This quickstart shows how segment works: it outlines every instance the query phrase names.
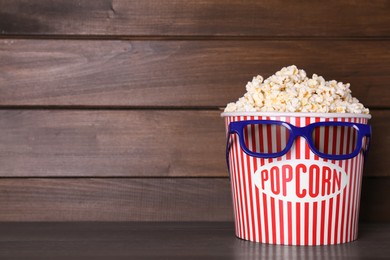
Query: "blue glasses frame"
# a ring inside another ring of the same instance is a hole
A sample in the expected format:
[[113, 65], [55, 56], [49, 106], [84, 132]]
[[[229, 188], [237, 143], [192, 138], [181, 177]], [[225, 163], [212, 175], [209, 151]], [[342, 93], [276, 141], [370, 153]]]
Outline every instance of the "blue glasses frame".
[[[238, 135], [241, 148], [245, 153], [253, 157], [262, 158], [274, 158], [282, 156], [290, 150], [296, 138], [300, 136], [305, 138], [312, 152], [321, 158], [333, 160], [343, 160], [350, 159], [358, 155], [362, 148], [362, 143], [363, 137], [371, 138], [371, 126], [364, 124], [348, 122], [340, 122], [336, 121], [320, 122], [313, 123], [303, 127], [298, 127], [286, 122], [274, 120], [248, 120], [244, 121], [231, 122], [229, 125], [226, 149], [226, 159], [229, 166], [229, 154], [231, 145], [230, 140], [230, 135], [234, 133]], [[289, 138], [285, 147], [282, 151], [274, 153], [261, 153], [250, 151], [244, 141], [244, 128], [248, 125], [271, 125], [284, 126], [289, 132]], [[312, 135], [314, 129], [323, 126], [341, 126], [354, 128], [357, 132], [357, 141], [355, 149], [351, 153], [335, 155], [323, 153], [316, 149], [314, 143]], [[369, 140], [367, 146], [363, 151], [364, 157], [367, 154], [369, 146]]]

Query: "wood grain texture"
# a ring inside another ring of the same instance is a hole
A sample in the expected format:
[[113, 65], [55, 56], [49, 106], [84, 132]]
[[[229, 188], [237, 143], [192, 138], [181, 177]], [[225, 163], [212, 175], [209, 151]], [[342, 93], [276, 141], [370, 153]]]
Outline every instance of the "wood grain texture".
[[313, 259], [330, 260], [353, 259], [387, 259], [390, 253], [390, 223], [360, 223], [359, 228], [359, 238], [356, 242], [333, 246], [282, 246], [253, 243], [237, 239], [234, 235], [234, 224], [230, 222], [206, 222], [150, 223], [130, 222], [122, 223], [104, 222], [92, 223], [88, 222], [64, 223], [17, 223], [1, 222], [0, 229], [4, 232], [0, 232], [0, 258], [5, 259], [37, 259], [42, 260], [51, 259], [127, 259], [151, 260], [156, 259], [201, 259], [205, 260], [226, 259], [241, 259], [245, 260], [266, 259]]
[[363, 179], [362, 186], [361, 202], [360, 219], [365, 221], [390, 222], [390, 203], [389, 205], [390, 197], [389, 187], [390, 183], [390, 177], [384, 178], [367, 178]]
[[[14, 177], [57, 176], [77, 177], [84, 176], [112, 176], [188, 176], [227, 176], [225, 157], [225, 134], [224, 123], [219, 111], [155, 110], [0, 110], [0, 176]], [[387, 131], [390, 120], [390, 111], [373, 111], [372, 125], [374, 134], [370, 151], [364, 172], [365, 176], [389, 176], [390, 161], [385, 159], [390, 155], [390, 139]]]
[[224, 150], [225, 140], [225, 132], [223, 119], [219, 115], [219, 111], [178, 111], [140, 110], [136, 111], [114, 110], [77, 110], [73, 111], [53, 110], [0, 110], [0, 165], [0, 176], [223, 176], [227, 175]]
[[34, 2], [23, 0], [12, 1], [0, 0], [0, 33], [4, 35], [148, 35], [174, 36], [179, 35], [202, 36], [328, 36], [390, 36], [389, 20], [390, 3], [384, 0], [376, 1], [329, 1], [325, 4], [321, 2], [307, 0], [296, 2], [281, 0], [269, 1], [265, 0], [257, 1], [232, 0], [228, 1], [208, 0], [175, 1], [169, 0], [158, 1], [148, 0], [143, 1], [129, 0], [60, 0], [53, 3], [49, 0]]
[[[56, 178], [12, 179], [2, 178], [0, 182], [0, 221], [233, 221], [233, 214], [231, 204], [230, 182], [228, 178], [90, 178], [73, 179], [69, 178]], [[367, 221], [390, 221], [389, 198], [388, 186], [390, 182], [389, 178], [363, 178], [362, 200], [360, 220]]]
[[97, 179], [90, 178], [74, 179], [49, 179], [0, 179], [0, 221], [228, 221], [232, 220], [233, 214], [231, 208], [230, 184], [228, 178], [143, 178], [125, 178], [113, 179], [109, 178]]
[[66, 40], [9, 40], [0, 40], [0, 106], [138, 106], [171, 107], [224, 106], [229, 102], [235, 101], [246, 92], [245, 87], [246, 83], [259, 74], [266, 78], [285, 66], [295, 64], [300, 68], [305, 69], [310, 77], [314, 72], [323, 75], [325, 79], [349, 82], [354, 95], [368, 107], [387, 107], [390, 102], [390, 89], [387, 84], [390, 80], [390, 41], [307, 40], [281, 41], [249, 41], [242, 40], [224, 41], [84, 41]]

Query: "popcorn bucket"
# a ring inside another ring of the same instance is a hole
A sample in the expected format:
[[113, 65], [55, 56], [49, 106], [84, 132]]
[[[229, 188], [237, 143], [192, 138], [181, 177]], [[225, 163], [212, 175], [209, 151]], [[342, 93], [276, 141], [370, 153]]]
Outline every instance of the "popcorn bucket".
[[362, 114], [312, 113], [241, 112], [221, 113], [225, 119], [227, 134], [227, 146], [226, 155], [231, 184], [236, 236], [245, 240], [271, 244], [296, 245], [324, 245], [344, 243], [357, 239], [360, 195], [364, 157], [368, 150], [371, 128], [367, 123], [371, 116]]

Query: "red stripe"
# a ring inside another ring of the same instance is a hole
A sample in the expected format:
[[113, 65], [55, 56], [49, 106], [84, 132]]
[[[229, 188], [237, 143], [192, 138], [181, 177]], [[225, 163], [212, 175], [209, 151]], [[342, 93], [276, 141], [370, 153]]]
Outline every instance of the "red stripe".
[[[310, 159], [310, 146], [309, 148], [307, 141], [305, 144], [305, 159]], [[306, 126], [309, 125], [310, 125], [310, 118], [308, 117], [307, 116], [305, 124]]]
[[282, 244], [286, 243], [284, 241], [284, 218], [283, 205], [283, 201], [281, 200], [279, 200], [279, 213], [280, 219], [279, 217], [280, 233], [280, 243]]
[[309, 204], [307, 201], [305, 204], [305, 210], [304, 208], [305, 214], [305, 231], [304, 240], [304, 244], [307, 245], [309, 244]]
[[[277, 152], [280, 152], [282, 147], [281, 140], [282, 142], [281, 127], [277, 126], [276, 129], [276, 133], [273, 134], [276, 134], [276, 148]], [[280, 117], [278, 117], [274, 118], [278, 121], [280, 121]], [[282, 160], [282, 157], [278, 157], [277, 160], [278, 161]]]
[[291, 202], [287, 202], [287, 207], [288, 223], [288, 245], [292, 245], [292, 204]]
[[[267, 133], [267, 137], [268, 143], [267, 141], [268, 147], [268, 151], [266, 152], [271, 153], [272, 153], [272, 136], [271, 127], [269, 126], [266, 127]], [[272, 163], [273, 161], [272, 157], [271, 159], [268, 159], [269, 163]], [[266, 117], [266, 120], [270, 120], [270, 118], [268, 117]]]
[[339, 239], [340, 237], [340, 243], [343, 243], [344, 233], [344, 223], [345, 219], [346, 203], [346, 188], [344, 188], [343, 192], [342, 190], [343, 196], [342, 206], [341, 211], [342, 209], [341, 218], [341, 225], [340, 234]]
[[325, 234], [324, 230], [325, 226], [325, 216], [326, 206], [325, 201], [322, 201], [321, 204], [321, 218], [320, 222], [321, 220], [320, 227], [321, 225], [320, 230], [320, 245], [324, 245], [324, 240]]
[[[351, 159], [345, 161], [345, 168], [347, 175], [349, 179], [348, 185], [344, 188], [343, 193], [343, 198], [342, 219], [341, 228], [340, 241], [341, 243], [346, 242], [346, 237], [347, 231], [346, 231], [348, 223], [347, 219], [345, 218], [348, 218], [348, 210], [349, 210], [347, 198], [349, 200], [348, 192], [348, 188], [350, 187], [351, 180], [351, 176], [350, 167]], [[349, 149], [350, 139], [350, 128], [348, 128], [346, 132], [346, 138], [344, 141], [345, 147], [346, 145], [346, 153], [349, 153], [350, 147]], [[346, 120], [344, 121], [350, 122], [350, 120]]]
[[300, 203], [296, 203], [296, 220], [297, 224], [296, 229], [296, 244], [299, 245], [300, 245], [301, 242], [300, 241], [301, 236], [300, 232], [301, 226], [300, 207]]
[[244, 222], [244, 235], [245, 239], [248, 239], [249, 237], [249, 225], [248, 206], [249, 206], [247, 200], [246, 182], [245, 179], [245, 169], [244, 160], [246, 160], [246, 154], [241, 150], [240, 149], [241, 161], [241, 179], [242, 183], [244, 207], [242, 208], [246, 211], [243, 211], [246, 213], [244, 217], [245, 217], [246, 222]]
[[241, 226], [240, 222], [241, 218], [240, 217], [239, 198], [237, 182], [238, 167], [237, 166], [238, 162], [237, 157], [237, 144], [236, 135], [231, 136], [234, 138], [232, 148], [232, 159], [234, 163], [232, 163], [232, 173], [234, 185], [235, 191], [234, 189], [235, 195], [236, 210], [236, 214], [237, 230], [238, 230], [237, 235], [238, 233], [241, 237]]
[[[349, 175], [350, 181], [348, 185], [349, 186], [348, 193], [347, 209], [346, 224], [346, 229], [344, 241], [348, 241], [349, 234], [350, 218], [350, 208], [352, 187], [353, 175], [353, 159], [349, 159], [351, 160], [348, 160], [348, 165], [350, 162], [350, 173]], [[347, 141], [348, 139], [347, 145], [348, 149], [346, 150], [350, 152], [351, 142], [351, 138], [350, 140], [351, 135], [351, 131], [349, 128], [348, 130]]]
[[[363, 172], [364, 158], [360, 153], [359, 155], [359, 166], [360, 164], [359, 171], [359, 180], [357, 188], [358, 190], [358, 197], [357, 202], [356, 217], [355, 234], [355, 238], [357, 238], [358, 234], [358, 228], [359, 218], [360, 206], [361, 192], [362, 178]], [[362, 123], [364, 123], [363, 120], [362, 118]]]
[[260, 203], [259, 200], [259, 190], [256, 186], [255, 191], [256, 189], [256, 197], [257, 209], [258, 223], [258, 227], [259, 241], [262, 242], [263, 240], [262, 236], [261, 221], [262, 221], [260, 213], [260, 209], [261, 205], [258, 203]]
[[[330, 128], [326, 127], [324, 129], [324, 153], [329, 153], [329, 143], [328, 145], [329, 137], [329, 129]], [[326, 122], [330, 120], [327, 117], [325, 120]], [[325, 159], [323, 160], [326, 162], [329, 160]]]
[[276, 225], [275, 208], [275, 199], [273, 198], [271, 198], [271, 217], [272, 221], [271, 219], [272, 233], [272, 243], [275, 244], [276, 244]]
[[[355, 234], [355, 226], [357, 225], [356, 220], [357, 211], [356, 213], [357, 204], [358, 188], [358, 183], [360, 168], [360, 164], [359, 157], [360, 159], [360, 154], [359, 154], [354, 158], [355, 162], [355, 178], [353, 190], [353, 207], [352, 211], [353, 213], [352, 218], [352, 222], [350, 236], [350, 238], [351, 242], [354, 238]], [[354, 149], [356, 149], [357, 134], [355, 130], [354, 133]], [[360, 120], [359, 119], [355, 119], [354, 122], [359, 123], [360, 123]]]
[[353, 232], [352, 234], [353, 228], [354, 223], [355, 225], [354, 219], [356, 214], [355, 210], [356, 196], [356, 189], [357, 183], [356, 185], [358, 174], [358, 168], [357, 170], [358, 165], [357, 163], [358, 161], [356, 156], [355, 158], [353, 158], [355, 166], [354, 176], [353, 189], [353, 193], [352, 191], [353, 197], [352, 201], [351, 199], [352, 207], [351, 225], [350, 230], [350, 242], [353, 238]]
[[[259, 133], [255, 132], [255, 126], [253, 125], [251, 126], [252, 140], [252, 150], [255, 151], [256, 151], [256, 141], [258, 134]], [[252, 211], [253, 209], [252, 216], [252, 222], [253, 234], [255, 237], [256, 232], [255, 225], [255, 219], [254, 221], [255, 216], [254, 211], [256, 210], [257, 211], [259, 207], [259, 205], [256, 196], [256, 209], [255, 209], [253, 203], [252, 206]], [[253, 167], [252, 171], [254, 174], [257, 170], [258, 169], [257, 164], [257, 159], [255, 158], [253, 158]], [[252, 192], [256, 193], [257, 189], [255, 185], [254, 187], [255, 191], [253, 191], [251, 189], [251, 194], [253, 193]], [[257, 213], [257, 219], [261, 218], [260, 217]], [[252, 175], [250, 173], [250, 179], [252, 179]], [[250, 119], [254, 120], [254, 116]], [[251, 197], [252, 198], [254, 196], [251, 196]], [[253, 185], [249, 186], [252, 187], [252, 186]], [[252, 185], [252, 182], [251, 183]]]
[[[314, 138], [315, 146], [319, 151], [320, 149], [320, 129], [318, 126], [314, 131], [314, 136], [315, 134]], [[316, 155], [314, 155], [314, 160], [319, 160], [319, 157]], [[316, 117], [318, 118], [315, 118], [315, 122], [320, 122], [320, 118]]]
[[357, 238], [358, 234], [358, 229], [359, 217], [360, 207], [361, 191], [362, 177], [363, 171], [362, 173], [363, 167], [363, 162], [364, 158], [363, 157], [359, 155], [359, 161], [360, 159], [359, 166], [360, 164], [359, 175], [359, 180], [357, 190], [358, 188], [358, 197], [357, 202], [356, 217], [355, 234], [354, 238]]
[[328, 222], [328, 234], [327, 238], [328, 238], [327, 244], [331, 244], [331, 240], [332, 236], [331, 237], [332, 227], [332, 223], [333, 207], [333, 199], [332, 197], [329, 201], [329, 209], [328, 213], [329, 211]]
[[263, 127], [259, 127], [259, 148], [261, 153], [264, 153], [265, 151], [265, 147], [264, 140], [266, 137], [267, 136], [263, 136]]
[[[233, 178], [233, 155], [232, 149], [229, 154], [229, 167], [230, 171], [229, 173], [231, 185], [232, 198], [233, 206], [233, 211], [235, 219], [235, 231], [236, 235], [238, 235], [237, 216], [236, 217], [237, 211], [236, 202], [235, 204], [236, 199], [234, 190], [235, 190]], [[230, 123], [230, 117], [226, 117], [225, 120], [225, 126], [228, 134], [228, 127]], [[232, 138], [231, 140], [233, 140]], [[228, 139], [227, 141], [229, 141]]]
[[339, 231], [340, 233], [339, 224], [339, 213], [340, 199], [340, 195], [341, 194], [337, 195], [336, 200], [336, 212], [335, 216], [336, 216], [335, 222], [335, 226], [334, 241], [335, 245], [338, 241], [337, 242], [338, 236]]
[[230, 158], [229, 164], [230, 171], [230, 175], [231, 189], [232, 193], [233, 207], [235, 219], [235, 226], [236, 234], [238, 234], [237, 216], [237, 209], [236, 200], [237, 200], [235, 192], [234, 176], [233, 171], [233, 153], [231, 152], [229, 156]]
[[[345, 128], [343, 127], [341, 127], [340, 136], [340, 154], [342, 154], [344, 150], [344, 142]], [[339, 165], [341, 168], [343, 161], [343, 160], [339, 160]], [[342, 120], [343, 123], [345, 121], [343, 117]]]
[[265, 243], [269, 243], [269, 230], [268, 226], [267, 209], [267, 198], [265, 194], [263, 192], [263, 203], [264, 219], [265, 236]]
[[239, 143], [238, 138], [237, 136], [237, 140], [236, 145], [237, 143], [236, 152], [236, 156], [237, 156], [236, 160], [238, 165], [237, 166], [236, 180], [237, 184], [237, 192], [239, 197], [240, 209], [240, 236], [242, 239], [245, 235], [244, 230], [244, 211], [243, 200], [241, 190], [241, 176], [240, 178], [241, 167], [239, 167], [243, 165], [239, 165], [239, 156], [241, 155]]
[[313, 241], [313, 245], [316, 245], [317, 243], [316, 238], [317, 240], [317, 208], [318, 204], [319, 203], [315, 202], [313, 204], [313, 235], [312, 233], [313, 239], [312, 237]]
[[[255, 159], [248, 156], [246, 156], [248, 169], [248, 172], [246, 173], [248, 177], [249, 189], [250, 206], [251, 218], [252, 229], [251, 232], [251, 239], [254, 240], [255, 236], [255, 232], [254, 215], [255, 217], [254, 210], [253, 198], [252, 183], [252, 172], [255, 172], [256, 168], [256, 167], [253, 166], [254, 169], [251, 169], [250, 160], [254, 161]], [[253, 148], [253, 143], [255, 139], [253, 135], [253, 131], [251, 131], [252, 146]], [[253, 120], [253, 117], [249, 119]], [[254, 127], [252, 124], [251, 128]], [[253, 162], [253, 163], [254, 164], [256, 162]]]
[[239, 237], [242, 237], [242, 222], [241, 224], [242, 219], [241, 215], [242, 209], [241, 197], [239, 193], [240, 189], [238, 185], [238, 181], [237, 178], [239, 173], [238, 172], [238, 164], [239, 164], [237, 148], [238, 144], [238, 140], [236, 135], [231, 136], [234, 138], [233, 142], [233, 150], [235, 166], [233, 170], [234, 181], [235, 183], [235, 188], [237, 207], [237, 222], [239, 229], [238, 227], [239, 232], [238, 233]]
[[[287, 152], [286, 156], [286, 160], [291, 160], [291, 149]], [[290, 136], [290, 132], [286, 129], [286, 145], [288, 141], [288, 140]], [[290, 123], [290, 117], [286, 117], [286, 122], [289, 123]]]
[[[353, 193], [353, 198], [351, 202], [352, 204], [352, 214], [351, 218], [350, 237], [350, 241], [353, 240], [353, 233], [355, 222], [356, 213], [355, 209], [357, 193], [356, 189], [358, 176], [359, 171], [358, 166], [358, 159], [359, 155], [353, 158], [354, 164], [354, 175], [353, 190], [352, 195]], [[353, 142], [354, 150], [356, 147], [356, 141], [357, 137], [356, 135], [356, 131], [353, 131]]]
[[[337, 141], [336, 143], [337, 139], [338, 129], [337, 127], [331, 127], [330, 132], [332, 132], [332, 149], [331, 154], [333, 155], [337, 154]], [[331, 161], [332, 164], [336, 164], [336, 161], [334, 160]], [[333, 119], [333, 121], [337, 121], [337, 117], [336, 119]]]
[[[296, 146], [296, 159], [300, 159], [300, 138], [302, 137], [298, 137], [295, 142]], [[296, 119], [296, 126], [299, 127], [300, 127], [300, 119], [298, 116]]]
[[338, 134], [339, 130], [338, 132], [338, 127], [334, 127], [332, 128], [333, 132], [332, 147], [332, 153], [333, 155], [337, 154], [337, 144]]

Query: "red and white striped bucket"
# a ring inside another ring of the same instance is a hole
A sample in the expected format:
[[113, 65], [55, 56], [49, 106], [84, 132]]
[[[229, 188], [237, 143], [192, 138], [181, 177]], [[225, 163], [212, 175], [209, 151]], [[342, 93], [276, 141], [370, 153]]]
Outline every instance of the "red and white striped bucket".
[[[236, 236], [242, 239], [269, 244], [298, 245], [324, 245], [346, 243], [357, 239], [358, 231], [358, 219], [360, 200], [360, 195], [364, 157], [362, 153], [352, 159], [344, 160], [329, 160], [321, 158], [314, 154], [303, 137], [298, 137], [288, 153], [278, 158], [268, 159], [257, 158], [247, 155], [240, 147], [237, 134], [232, 134], [231, 139], [232, 144], [229, 155], [229, 163]], [[230, 122], [250, 120], [277, 120], [287, 122], [298, 127], [302, 127], [315, 122], [332, 121], [352, 122], [366, 124], [371, 116], [358, 114], [287, 113], [233, 112], [231, 113], [221, 113], [225, 120], [227, 130]], [[265, 131], [260, 128], [248, 128], [243, 132], [246, 137], [247, 146], [258, 149], [271, 151], [282, 142], [286, 133], [279, 131]], [[331, 138], [333, 141], [328, 145], [324, 144], [326, 149], [339, 149], [339, 151], [347, 151], [354, 136], [347, 131], [333, 133], [316, 133], [318, 141]], [[267, 135], [266, 141], [260, 141], [260, 135]]]

